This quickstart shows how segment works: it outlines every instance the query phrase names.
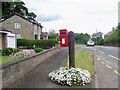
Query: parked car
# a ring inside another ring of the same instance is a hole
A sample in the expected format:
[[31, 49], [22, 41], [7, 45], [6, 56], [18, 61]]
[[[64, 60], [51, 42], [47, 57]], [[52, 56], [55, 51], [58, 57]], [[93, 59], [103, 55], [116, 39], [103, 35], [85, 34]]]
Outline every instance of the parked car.
[[94, 46], [95, 45], [94, 41], [90, 40], [88, 41], [87, 41], [86, 45], [89, 46]]

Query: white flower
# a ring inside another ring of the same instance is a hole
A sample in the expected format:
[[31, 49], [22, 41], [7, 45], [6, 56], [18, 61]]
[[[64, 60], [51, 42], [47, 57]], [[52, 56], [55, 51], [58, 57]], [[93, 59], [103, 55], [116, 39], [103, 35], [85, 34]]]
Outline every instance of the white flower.
[[61, 67], [57, 70], [55, 70], [49, 73], [49, 75], [48, 75], [51, 80], [56, 83], [63, 85], [70, 85], [68, 86], [77, 85], [85, 85], [85, 84], [90, 82], [91, 78], [90, 77], [90, 73], [86, 70], [84, 70], [80, 68], [72, 68], [67, 70], [67, 68], [65, 67]]

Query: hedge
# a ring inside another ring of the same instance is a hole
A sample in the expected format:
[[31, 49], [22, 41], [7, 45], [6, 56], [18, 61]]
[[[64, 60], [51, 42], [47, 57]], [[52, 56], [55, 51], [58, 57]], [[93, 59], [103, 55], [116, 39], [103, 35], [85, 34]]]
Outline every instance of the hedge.
[[114, 45], [118, 46], [120, 43], [120, 37], [119, 36], [120, 30], [117, 30], [115, 31], [109, 36], [105, 38], [104, 43], [110, 45]]
[[53, 39], [47, 40], [35, 40], [21, 39], [17, 39], [17, 47], [20, 48], [36, 48], [34, 47], [46, 49], [52, 47], [53, 45], [54, 47], [56, 43], [57, 45], [58, 41]]

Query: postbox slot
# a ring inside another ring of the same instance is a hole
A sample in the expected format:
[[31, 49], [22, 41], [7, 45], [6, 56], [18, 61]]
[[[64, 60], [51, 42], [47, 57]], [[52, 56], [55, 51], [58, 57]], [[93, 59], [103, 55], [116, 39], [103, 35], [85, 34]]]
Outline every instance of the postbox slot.
[[60, 32], [60, 34], [66, 34], [66, 32]]

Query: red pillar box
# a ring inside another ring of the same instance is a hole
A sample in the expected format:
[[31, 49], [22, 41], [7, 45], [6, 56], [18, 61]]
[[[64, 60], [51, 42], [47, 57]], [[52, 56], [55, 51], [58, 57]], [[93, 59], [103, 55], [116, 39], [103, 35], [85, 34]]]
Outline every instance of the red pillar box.
[[61, 29], [63, 30], [59, 30], [60, 34], [60, 47], [68, 47], [68, 31], [65, 29]]

